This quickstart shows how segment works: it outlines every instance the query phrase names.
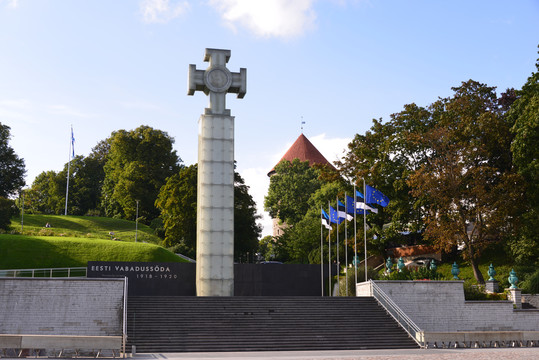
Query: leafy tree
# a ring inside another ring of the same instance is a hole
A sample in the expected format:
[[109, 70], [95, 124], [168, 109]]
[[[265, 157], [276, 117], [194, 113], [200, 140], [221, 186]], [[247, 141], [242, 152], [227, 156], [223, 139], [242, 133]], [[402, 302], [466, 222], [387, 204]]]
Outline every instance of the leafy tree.
[[9, 229], [11, 222], [11, 217], [15, 215], [16, 214], [16, 210], [15, 203], [13, 200], [7, 199], [3, 197], [0, 197], [0, 229], [7, 230]]
[[32, 213], [57, 214], [63, 214], [65, 209], [65, 201], [66, 181], [65, 172], [62, 176], [54, 171], [44, 171], [35, 178], [30, 189], [25, 191], [25, 211]]
[[[179, 245], [177, 250], [190, 257], [195, 257], [196, 253], [197, 181], [197, 164], [182, 169], [176, 174], [170, 177], [161, 189], [156, 201], [156, 206], [161, 212], [161, 216], [165, 230], [165, 238], [164, 243], [168, 246]], [[256, 204], [248, 192], [248, 188], [239, 174], [235, 172], [234, 177], [234, 257], [236, 261], [246, 258], [249, 253], [249, 258], [253, 257], [258, 248], [258, 238], [261, 232], [261, 227], [255, 222], [261, 217], [256, 212]]]
[[189, 257], [194, 258], [196, 254], [196, 219], [197, 197], [197, 165], [192, 165], [182, 169], [176, 174], [170, 176], [165, 184], [160, 191], [156, 201], [156, 207], [161, 210], [161, 216], [165, 230], [165, 235], [164, 244], [167, 246], [179, 245], [178, 251]]
[[537, 263], [539, 258], [539, 235], [537, 231], [539, 225], [539, 109], [539, 58], [536, 67], [537, 71], [530, 76], [520, 91], [517, 91], [517, 99], [512, 104], [507, 116], [514, 124], [511, 130], [514, 135], [514, 139], [511, 145], [514, 162], [519, 172], [526, 181], [526, 196], [520, 207], [522, 211], [520, 218], [522, 223], [519, 232], [511, 242], [511, 248], [516, 260], [520, 262]]
[[176, 173], [180, 168], [179, 162], [181, 161], [172, 147], [174, 140], [165, 132], [146, 126], [141, 126], [131, 131], [120, 130], [112, 133], [111, 138], [102, 143], [104, 150], [110, 145], [106, 157], [107, 161], [104, 167], [105, 175], [103, 185], [102, 204], [107, 216], [113, 216], [132, 219], [136, 216], [136, 200], [139, 200], [139, 216], [150, 220], [159, 216], [159, 212], [154, 204], [160, 189], [165, 183], [167, 178]]
[[438, 247], [446, 250], [461, 243], [465, 245], [464, 255], [469, 261], [474, 271], [474, 276], [479, 283], [485, 283], [477, 263], [480, 251], [488, 242], [501, 239], [504, 233], [508, 232], [522, 196], [520, 178], [511, 171], [511, 155], [509, 149], [511, 140], [510, 127], [498, 105], [495, 89], [471, 80], [453, 89], [455, 93], [452, 97], [441, 99], [430, 106], [433, 125], [431, 129], [414, 137], [417, 142], [428, 149], [424, 162], [408, 179], [412, 195], [422, 200], [427, 211], [425, 236], [434, 242]]
[[[368, 214], [367, 223], [369, 227], [369, 237], [377, 238], [370, 241], [371, 245], [375, 245], [376, 252], [383, 253], [386, 247], [405, 243], [412, 244], [421, 241], [421, 234], [425, 228], [422, 219], [423, 210], [420, 200], [410, 196], [410, 188], [406, 180], [426, 159], [428, 152], [425, 146], [415, 141], [411, 141], [412, 136], [420, 137], [424, 133], [432, 126], [432, 119], [428, 110], [414, 104], [404, 105], [404, 110], [399, 113], [391, 115], [391, 120], [386, 123], [375, 119], [370, 130], [363, 135], [357, 134], [348, 146], [348, 151], [343, 158], [337, 165], [343, 177], [356, 184], [359, 191], [363, 188], [363, 178], [366, 183], [375, 187], [389, 197], [391, 201], [388, 207], [380, 209], [378, 214]], [[406, 238], [402, 234], [406, 232], [411, 234]]]
[[288, 225], [293, 226], [301, 220], [308, 210], [308, 200], [313, 193], [320, 188], [323, 182], [320, 178], [320, 170], [316, 167], [310, 167], [308, 161], [302, 162], [298, 159], [295, 159], [291, 162], [284, 160], [275, 167], [276, 174], [271, 177], [268, 194], [265, 198], [264, 206], [272, 218], [277, 218]]
[[15, 195], [25, 184], [24, 177], [26, 172], [25, 167], [24, 160], [19, 158], [14, 151], [9, 145], [10, 133], [10, 127], [0, 123], [0, 197], [6, 198]]

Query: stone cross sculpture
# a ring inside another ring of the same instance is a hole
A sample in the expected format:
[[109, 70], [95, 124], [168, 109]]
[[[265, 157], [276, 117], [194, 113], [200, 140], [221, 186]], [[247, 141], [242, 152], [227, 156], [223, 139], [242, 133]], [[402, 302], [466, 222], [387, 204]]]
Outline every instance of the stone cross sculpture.
[[226, 93], [238, 93], [237, 98], [243, 98], [246, 93], [246, 68], [241, 68], [239, 73], [232, 73], [225, 67], [230, 57], [230, 50], [206, 49], [204, 61], [209, 63], [207, 70], [197, 70], [195, 65], [189, 65], [188, 88], [188, 95], [194, 95], [195, 91], [202, 91], [209, 96], [209, 107], [199, 119], [197, 209], [197, 245], [196, 268], [196, 284], [198, 296], [234, 296], [234, 275], [233, 266], [234, 244], [234, 118], [226, 107]]

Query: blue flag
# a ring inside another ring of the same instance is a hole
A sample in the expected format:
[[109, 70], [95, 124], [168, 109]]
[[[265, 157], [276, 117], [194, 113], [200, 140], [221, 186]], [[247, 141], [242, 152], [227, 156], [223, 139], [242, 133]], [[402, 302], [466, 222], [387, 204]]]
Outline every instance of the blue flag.
[[72, 155], [73, 159], [75, 157], [74, 146], [75, 140], [73, 132], [73, 128], [71, 126], [71, 139], [72, 151]]
[[344, 221], [344, 219], [339, 217], [338, 214], [337, 210], [330, 206], [330, 221], [331, 223], [340, 224]]
[[[346, 205], [347, 211], [349, 214], [353, 214], [355, 208], [355, 213], [361, 215], [363, 215], [364, 211], [364, 209], [357, 206], [356, 203], [352, 197], [348, 196], [346, 196]], [[368, 207], [367, 211], [371, 208], [369, 207]]]
[[365, 202], [368, 204], [377, 204], [383, 206], [381, 207], [386, 207], [389, 203], [389, 198], [383, 194], [383, 193], [376, 189], [368, 185], [366, 185], [366, 191]]

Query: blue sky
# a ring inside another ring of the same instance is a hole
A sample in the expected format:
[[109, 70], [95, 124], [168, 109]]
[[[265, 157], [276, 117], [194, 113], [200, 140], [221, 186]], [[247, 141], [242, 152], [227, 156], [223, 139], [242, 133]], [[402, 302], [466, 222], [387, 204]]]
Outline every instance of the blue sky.
[[[299, 135], [302, 118], [306, 122], [303, 132], [331, 162], [341, 155], [352, 137], [369, 129], [373, 118], [387, 119], [409, 102], [424, 106], [451, 94], [451, 88], [470, 78], [497, 87], [499, 93], [510, 87], [520, 88], [535, 68], [539, 38], [539, 1], [381, 0], [117, 0], [0, 0], [0, 122], [11, 127], [11, 145], [26, 162], [28, 187], [40, 172], [50, 170], [60, 171], [68, 160], [70, 127], [74, 127], [76, 155], [88, 155], [92, 147], [116, 130], [148, 125], [166, 132], [175, 139], [175, 148], [187, 166], [197, 161], [197, 121], [208, 101], [201, 92], [187, 97], [188, 64], [196, 64], [199, 70], [208, 67], [203, 61], [204, 48], [231, 49], [229, 69], [234, 72], [247, 67], [247, 94], [243, 100], [228, 94], [227, 106], [236, 118], [235, 149], [238, 170], [250, 187], [261, 214], [269, 182], [266, 175]], [[264, 213], [264, 236], [271, 233], [270, 218]]]

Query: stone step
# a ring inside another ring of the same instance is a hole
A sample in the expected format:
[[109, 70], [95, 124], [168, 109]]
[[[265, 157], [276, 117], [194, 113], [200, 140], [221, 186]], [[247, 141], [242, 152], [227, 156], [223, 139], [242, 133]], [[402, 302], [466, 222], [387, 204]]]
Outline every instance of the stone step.
[[373, 298], [272, 297], [131, 297], [128, 302], [128, 345], [137, 345], [137, 352], [239, 351], [290, 350], [325, 349], [346, 349], [417, 348], [418, 346], [407, 334], [378, 304]]

